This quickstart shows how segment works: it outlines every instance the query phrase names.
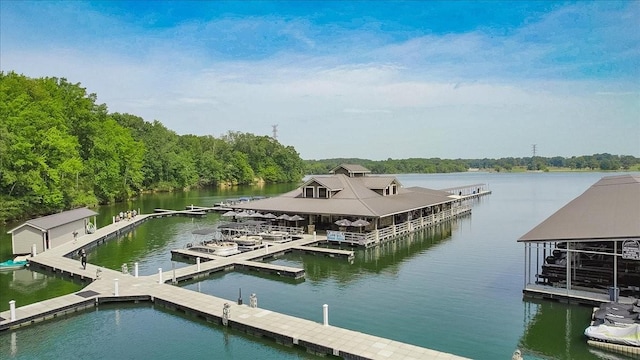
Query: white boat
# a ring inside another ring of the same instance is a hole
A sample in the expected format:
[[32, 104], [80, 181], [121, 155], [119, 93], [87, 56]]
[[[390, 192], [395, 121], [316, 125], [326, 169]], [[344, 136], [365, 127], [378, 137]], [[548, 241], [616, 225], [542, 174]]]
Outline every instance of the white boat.
[[293, 240], [291, 235], [289, 232], [281, 231], [270, 231], [268, 232], [262, 232], [257, 235], [259, 235], [266, 241], [268, 241], [278, 243], [286, 242], [291, 241]]
[[191, 250], [219, 256], [229, 256], [239, 254], [238, 244], [234, 242], [210, 241], [206, 241], [199, 244], [187, 244], [187, 249]]
[[241, 252], [256, 250], [263, 247], [263, 243], [262, 238], [258, 235], [240, 235], [232, 238], [229, 240], [238, 244], [238, 247]]
[[627, 355], [640, 355], [640, 299], [631, 304], [622, 304], [614, 302], [603, 304], [598, 308], [594, 309], [591, 326], [586, 329], [584, 333], [588, 340], [589, 345], [602, 348]]
[[257, 235], [239, 235], [241, 236], [236, 236], [230, 239], [230, 241], [234, 242], [241, 246], [256, 246], [262, 244], [262, 242], [263, 238], [261, 236]]

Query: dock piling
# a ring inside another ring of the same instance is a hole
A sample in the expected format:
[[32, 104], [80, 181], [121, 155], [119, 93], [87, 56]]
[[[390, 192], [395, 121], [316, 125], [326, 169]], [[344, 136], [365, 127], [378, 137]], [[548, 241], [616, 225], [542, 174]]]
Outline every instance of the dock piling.
[[118, 280], [116, 277], [114, 280], [114, 296], [119, 296], [119, 287]]
[[37, 249], [36, 244], [32, 244], [31, 251], [31, 257], [35, 257], [37, 253]]
[[158, 268], [158, 283], [161, 284], [163, 283], [162, 272], [162, 268]]
[[323, 307], [323, 324], [324, 326], [328, 326], [328, 304], [324, 304]]
[[200, 257], [196, 257], [197, 272], [198, 271], [202, 270], [201, 269], [200, 262]]
[[15, 321], [16, 319], [15, 302], [15, 300], [11, 300], [10, 302], [9, 300], [10, 312], [10, 319], [11, 321]]
[[134, 265], [134, 277], [138, 278], [139, 274], [139, 266], [138, 262], [135, 262]]
[[177, 283], [176, 278], [176, 273], [175, 262], [172, 262], [172, 271], [173, 275], [172, 279], [172, 283], [175, 284]]

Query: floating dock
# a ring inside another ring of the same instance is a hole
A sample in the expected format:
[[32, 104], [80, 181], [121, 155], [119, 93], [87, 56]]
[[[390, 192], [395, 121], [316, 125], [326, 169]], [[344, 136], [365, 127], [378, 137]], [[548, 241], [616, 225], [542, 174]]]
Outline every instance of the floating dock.
[[[312, 235], [304, 235], [301, 239], [224, 258], [198, 253], [196, 264], [148, 276], [139, 276], [109, 269], [105, 269], [89, 263], [84, 270], [79, 261], [72, 258], [78, 249], [95, 246], [153, 217], [170, 215], [166, 211], [153, 214], [139, 215], [132, 219], [111, 224], [79, 238], [36, 255], [28, 259], [31, 267], [63, 275], [89, 283], [82, 291], [19, 307], [12, 301], [8, 311], [0, 312], [0, 331], [15, 329], [42, 321], [86, 311], [104, 303], [119, 302], [148, 302], [191, 316], [253, 335], [268, 338], [285, 345], [302, 347], [311, 353], [336, 356], [346, 359], [438, 359], [447, 360], [464, 359], [458, 356], [337, 327], [328, 324], [328, 307], [324, 308], [323, 323], [306, 320], [260, 308], [252, 300], [250, 306], [237, 304], [228, 300], [178, 287], [171, 283], [208, 276], [216, 271], [229, 271], [237, 266], [261, 272], [290, 272], [292, 277], [298, 277], [305, 270], [263, 263], [255, 261], [290, 251], [312, 252], [328, 256], [351, 258], [354, 252], [334, 249], [316, 248], [308, 245], [318, 243], [319, 239]], [[182, 212], [172, 212], [172, 215], [187, 215]], [[180, 252], [189, 255], [192, 251]], [[208, 260], [201, 263], [199, 259]]]

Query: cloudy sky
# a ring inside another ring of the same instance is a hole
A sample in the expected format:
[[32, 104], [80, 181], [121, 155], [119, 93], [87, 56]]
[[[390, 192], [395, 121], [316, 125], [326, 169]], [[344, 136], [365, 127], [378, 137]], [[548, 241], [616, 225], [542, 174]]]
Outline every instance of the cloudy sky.
[[354, 157], [373, 159], [424, 157], [459, 158], [489, 158], [530, 156], [535, 143], [538, 156], [567, 156], [605, 153], [640, 156], [640, 1], [514, 2], [417, 1], [395, 2], [374, 1], [218, 2], [145, 2], [15, 1], [0, 1], [0, 69], [33, 77], [56, 76], [81, 84], [112, 112], [128, 113], [159, 121], [179, 134], [222, 135], [231, 130], [269, 136], [275, 123], [279, 142], [295, 147], [303, 159]]

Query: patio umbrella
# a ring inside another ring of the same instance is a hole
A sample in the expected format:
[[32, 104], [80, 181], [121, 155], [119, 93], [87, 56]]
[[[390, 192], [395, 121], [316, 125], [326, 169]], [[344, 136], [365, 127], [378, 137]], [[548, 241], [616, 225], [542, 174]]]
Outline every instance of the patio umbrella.
[[228, 211], [223, 214], [220, 216], [227, 217], [232, 217], [237, 215], [237, 213], [233, 211]]
[[291, 216], [289, 219], [291, 221], [295, 221], [295, 225], [297, 228], [297, 222], [301, 220], [304, 220], [304, 218], [296, 214], [296, 215]]
[[258, 212], [253, 212], [255, 213], [251, 214], [251, 217], [258, 218], [264, 218], [264, 215], [262, 213]]
[[362, 219], [359, 219], [351, 223], [351, 226], [359, 227], [363, 227], [368, 225], [371, 223], [367, 221]]
[[369, 225], [369, 222], [365, 220], [361, 219], [359, 219], [357, 220], [352, 222], [351, 225], [351, 226], [358, 227], [360, 233], [362, 231], [362, 227]]
[[251, 215], [248, 212], [244, 211], [241, 212], [236, 214], [237, 217], [248, 217]]
[[286, 214], [283, 214], [279, 216], [275, 219], [284, 220], [290, 220], [290, 216]]
[[268, 213], [263, 215], [263, 218], [271, 220], [273, 220], [277, 218], [277, 216], [271, 213]]
[[334, 222], [336, 225], [344, 227], [351, 226], [352, 222], [346, 219], [341, 219]]

